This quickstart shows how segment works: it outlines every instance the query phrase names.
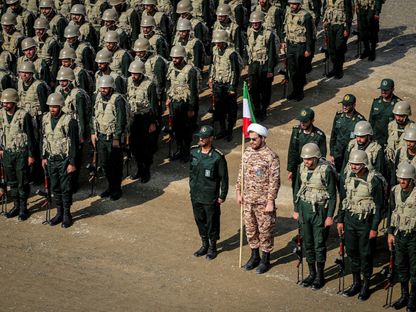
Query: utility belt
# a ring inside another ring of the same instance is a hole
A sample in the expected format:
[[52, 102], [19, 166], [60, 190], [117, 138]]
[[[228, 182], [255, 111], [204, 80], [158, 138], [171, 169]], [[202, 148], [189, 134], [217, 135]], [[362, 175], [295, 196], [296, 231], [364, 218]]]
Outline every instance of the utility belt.
[[62, 161], [68, 158], [68, 156], [66, 155], [50, 155], [48, 158], [49, 161]]
[[99, 138], [106, 140], [113, 140], [113, 134], [108, 135], [103, 133], [98, 132], [98, 138], [101, 139]]
[[136, 112], [135, 114], [134, 112], [134, 117], [138, 116], [143, 117], [151, 117], [151, 113], [149, 112]]
[[306, 40], [305, 42], [297, 42], [288, 40], [287, 43], [287, 44], [294, 45], [302, 45], [306, 44]]
[[27, 148], [23, 148], [19, 149], [15, 148], [17, 149], [3, 149], [3, 151], [9, 154], [27, 153], [25, 152], [27, 152]]

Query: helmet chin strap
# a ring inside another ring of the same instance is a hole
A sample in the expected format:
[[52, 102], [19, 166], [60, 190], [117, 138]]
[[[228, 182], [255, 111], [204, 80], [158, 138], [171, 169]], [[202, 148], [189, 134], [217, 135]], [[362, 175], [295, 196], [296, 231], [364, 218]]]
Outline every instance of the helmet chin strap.
[[351, 167], [351, 171], [355, 174], [359, 173], [365, 166], [364, 164], [360, 164], [362, 165], [358, 168], [360, 169], [352, 169]]

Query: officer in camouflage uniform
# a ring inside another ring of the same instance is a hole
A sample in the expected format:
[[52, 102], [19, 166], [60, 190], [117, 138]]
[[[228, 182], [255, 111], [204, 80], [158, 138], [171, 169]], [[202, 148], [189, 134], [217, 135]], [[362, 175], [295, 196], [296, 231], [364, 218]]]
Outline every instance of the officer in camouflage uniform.
[[118, 12], [114, 9], [108, 9], [103, 13], [102, 20], [104, 25], [99, 29], [100, 36], [99, 45], [101, 48], [105, 47], [104, 39], [107, 32], [112, 31], [116, 31], [119, 36], [119, 44], [120, 48], [126, 50], [130, 48], [131, 44], [130, 38], [126, 32], [121, 28], [119, 28], [117, 24], [118, 20]]
[[[302, 162], [301, 156], [300, 156], [303, 146], [308, 143], [315, 143], [320, 147], [321, 156], [325, 158], [327, 152], [326, 141], [326, 137], [323, 131], [313, 125], [315, 113], [311, 108], [306, 108], [302, 110], [297, 118], [300, 122], [300, 124], [293, 127], [288, 150], [288, 165], [287, 163], [288, 178], [292, 183], [292, 190], [294, 191], [295, 184], [297, 175], [298, 167]], [[297, 193], [293, 193], [294, 198]]]
[[64, 32], [66, 26], [67, 26], [68, 22], [65, 17], [56, 11], [55, 6], [53, 0], [40, 0], [39, 5], [39, 9], [41, 13], [40, 18], [44, 18], [48, 21], [48, 25], [47, 29], [50, 29], [52, 37], [55, 37], [62, 45], [65, 41]]
[[[213, 50], [213, 62], [210, 68], [209, 79], [208, 83], [214, 98], [214, 113], [213, 117], [214, 121], [219, 121], [220, 127], [220, 132], [216, 135], [216, 139], [218, 139], [226, 137], [229, 143], [232, 139], [232, 134], [237, 118], [237, 91], [239, 83], [241, 71], [240, 57], [234, 48], [229, 45], [229, 37], [226, 30], [214, 30], [212, 42], [216, 44]], [[226, 126], [226, 118], [228, 123]]]
[[[112, 62], [113, 54], [107, 49], [105, 48], [97, 52], [95, 60], [98, 66], [98, 70], [95, 74], [95, 81], [98, 81], [99, 77], [106, 75], [112, 76], [115, 82], [116, 90], [118, 93], [125, 94], [127, 90], [127, 78], [121, 76], [111, 69], [110, 65]], [[95, 93], [99, 92], [98, 86], [95, 87]]]
[[107, 75], [99, 78], [97, 82], [100, 92], [96, 95], [93, 117], [91, 123], [91, 141], [93, 145], [97, 150], [98, 163], [98, 167], [102, 168], [108, 181], [108, 188], [100, 195], [103, 199], [108, 197], [112, 200], [118, 200], [122, 195], [121, 184], [122, 180], [123, 160], [122, 144], [127, 124], [127, 104], [123, 96], [115, 91], [114, 79], [111, 76]]
[[365, 59], [367, 56], [369, 61], [374, 61], [376, 57], [376, 46], [378, 42], [379, 22], [379, 17], [381, 12], [382, 4], [383, 0], [356, 0], [357, 12], [357, 18], [359, 22], [359, 39], [363, 42], [364, 46], [364, 50], [360, 56], [360, 59]]
[[17, 58], [23, 54], [21, 50], [21, 42], [24, 38], [22, 34], [18, 31], [17, 31], [15, 27], [17, 23], [15, 15], [11, 13], [6, 13], [1, 16], [2, 38], [2, 50], [10, 53], [12, 57], [12, 63], [9, 68], [14, 72], [16, 72], [16, 64]]
[[304, 95], [303, 89], [306, 82], [306, 61], [311, 55], [314, 49], [313, 44], [314, 30], [313, 19], [310, 13], [309, 13], [301, 7], [302, 0], [288, 0], [290, 9], [286, 11], [283, 34], [284, 42], [282, 45], [282, 49], [287, 49], [287, 54], [289, 77], [292, 79], [293, 91], [287, 98], [289, 100], [294, 100], [299, 101], [303, 99]]
[[328, 236], [329, 227], [333, 225], [333, 217], [336, 205], [336, 177], [330, 163], [322, 159], [320, 149], [316, 143], [307, 143], [302, 147], [301, 154], [303, 161], [300, 165], [297, 175], [294, 193], [296, 194], [296, 198], [294, 202], [294, 211], [293, 218], [299, 222], [301, 236], [302, 236], [305, 249], [306, 259], [309, 269], [309, 276], [301, 282], [303, 287], [311, 287], [315, 290], [322, 288], [325, 282], [324, 277], [324, 272], [326, 257], [326, 240]]
[[160, 31], [163, 36], [166, 40], [168, 44], [170, 44], [172, 39], [171, 36], [170, 22], [168, 16], [162, 12], [159, 12], [157, 8], [157, 0], [142, 0], [142, 4], [144, 8], [142, 15], [142, 21], [145, 16], [153, 16], [155, 20], [156, 28], [156, 29]]
[[[339, 209], [339, 214], [337, 217], [337, 229], [340, 236], [344, 234], [345, 240], [346, 252], [350, 258], [351, 270], [353, 277], [353, 284], [342, 294], [347, 297], [351, 297], [359, 294], [358, 299], [364, 301], [368, 299], [370, 295], [369, 286], [373, 267], [372, 260], [374, 256], [375, 246], [375, 241], [378, 231], [378, 226], [381, 220], [381, 212], [384, 201], [383, 190], [383, 184], [379, 174], [373, 170], [368, 170], [369, 160], [366, 152], [362, 150], [353, 150], [349, 156], [349, 164], [350, 168], [349, 173], [346, 177], [342, 177], [343, 181], [341, 185], [340, 196], [341, 203]], [[361, 272], [363, 276], [363, 283], [361, 280]]]
[[195, 120], [198, 115], [199, 106], [198, 85], [198, 70], [193, 66], [186, 63], [186, 50], [181, 46], [174, 46], [171, 50], [170, 56], [172, 57], [172, 61], [169, 65], [167, 75], [167, 79], [170, 83], [170, 87], [167, 91], [167, 98], [166, 105], [173, 117], [173, 130], [177, 144], [177, 150], [171, 160], [176, 160], [180, 159], [184, 162], [188, 162], [190, 156], [189, 151], [192, 138], [192, 133], [195, 126]]
[[156, 126], [158, 118], [158, 99], [156, 89], [156, 85], [145, 74], [145, 64], [139, 60], [136, 60], [129, 65], [129, 71], [131, 75], [128, 79], [127, 86], [127, 100], [129, 103], [131, 111], [134, 115], [130, 130], [130, 146], [137, 165], [137, 172], [131, 179], [141, 179], [140, 183], [147, 183], [150, 179], [150, 167], [153, 162], [153, 156], [155, 149], [154, 145], [156, 132]]
[[356, 104], [356, 97], [351, 94], [346, 94], [340, 103], [342, 104], [342, 110], [336, 113], [333, 124], [331, 133], [330, 144], [330, 158], [331, 162], [335, 167], [337, 172], [340, 173], [342, 169], [344, 162], [345, 151], [350, 141], [355, 138], [354, 131], [355, 125], [360, 121], [365, 121], [365, 117], [355, 110]]
[[274, 73], [274, 69], [277, 64], [276, 39], [274, 32], [268, 30], [263, 26], [264, 20], [264, 13], [260, 11], [254, 11], [250, 16], [250, 27], [247, 32], [248, 40], [247, 52], [248, 54], [248, 66], [249, 86], [250, 96], [254, 107], [256, 119], [262, 120], [266, 118], [267, 114], [267, 108], [269, 107], [271, 98], [271, 89]]
[[220, 236], [220, 217], [221, 213], [220, 206], [226, 199], [228, 191], [228, 172], [227, 163], [223, 153], [212, 145], [214, 138], [214, 129], [210, 126], [206, 125], [202, 126], [198, 134], [199, 140], [198, 145], [191, 146], [191, 156], [189, 182], [190, 189], [190, 193], [194, 216], [202, 242], [202, 246], [194, 253], [194, 257], [200, 257], [205, 255], [208, 260], [216, 258], [217, 254], [216, 243]]
[[112, 71], [126, 79], [129, 75], [128, 69], [131, 62], [132, 62], [132, 58], [130, 54], [125, 50], [119, 47], [120, 40], [119, 35], [116, 31], [108, 31], [105, 36], [104, 40], [106, 47], [112, 54], [112, 61], [110, 67]]
[[345, 54], [347, 50], [347, 42], [351, 29], [353, 16], [352, 5], [352, 0], [325, 0], [323, 8], [324, 8], [323, 24], [325, 29], [327, 40], [327, 49], [333, 65], [333, 69], [326, 74], [327, 78], [334, 77], [340, 80], [343, 76], [343, 65], [345, 61]]
[[42, 132], [43, 136], [42, 145], [42, 165], [48, 172], [53, 200], [57, 207], [57, 213], [50, 221], [49, 225], [54, 226], [62, 222], [61, 227], [66, 229], [72, 225], [72, 217], [70, 211], [72, 203], [72, 187], [71, 180], [74, 173], [79, 169], [76, 165], [76, 160], [78, 156], [79, 133], [77, 121], [69, 115], [63, 112], [64, 100], [61, 94], [57, 93], [52, 93], [48, 98], [47, 103], [49, 107], [49, 113], [45, 114], [42, 119]]
[[[401, 297], [392, 306], [397, 310], [407, 306], [407, 311], [416, 311], [416, 233], [416, 190], [415, 186], [416, 172], [414, 165], [404, 163], [398, 166], [396, 174], [399, 183], [392, 188], [390, 195], [388, 226], [388, 236], [387, 240], [390, 251], [395, 249], [395, 263], [397, 270], [398, 279], [401, 284]], [[412, 287], [409, 296], [409, 280]]]
[[[273, 234], [276, 220], [276, 209], [275, 202], [280, 186], [280, 163], [278, 155], [266, 145], [266, 139], [269, 131], [264, 127], [255, 123], [249, 126], [247, 130], [250, 138], [250, 146], [247, 147], [243, 155], [236, 186], [236, 194], [238, 203], [244, 207], [244, 218], [247, 240], [251, 250], [251, 256], [248, 261], [244, 266], [245, 271], [251, 270], [257, 267], [256, 272], [262, 274], [268, 271], [270, 264], [270, 253], [273, 249], [274, 242], [274, 238]], [[259, 248], [263, 251], [260, 259]], [[243, 183], [244, 189], [240, 190]]]
[[30, 166], [34, 164], [35, 160], [33, 155], [35, 143], [33, 133], [33, 126], [30, 115], [24, 110], [17, 107], [19, 100], [17, 90], [9, 88], [4, 90], [1, 95], [1, 102], [3, 107], [0, 111], [0, 127], [2, 134], [1, 140], [0, 153], [4, 167], [8, 190], [8, 196], [13, 198], [14, 205], [11, 211], [6, 214], [6, 218], [12, 218], [18, 215], [20, 220], [25, 220], [29, 217], [29, 213], [27, 209], [27, 200], [30, 192], [29, 182], [27, 176]]
[[89, 71], [94, 71], [94, 53], [95, 55], [94, 49], [89, 42], [85, 41], [80, 41], [79, 39], [81, 35], [80, 31], [78, 26], [69, 24], [65, 29], [64, 34], [66, 41], [63, 48], [71, 48], [75, 50], [76, 58], [76, 63], [82, 68]]
[[132, 42], [138, 39], [140, 31], [140, 26], [141, 22], [140, 15], [134, 7], [130, 7], [125, 0], [109, 0], [110, 5], [116, 10], [119, 15], [119, 27], [123, 29], [131, 38]]
[[152, 48], [156, 53], [160, 55], [166, 59], [168, 54], [168, 44], [166, 40], [162, 35], [156, 28], [156, 24], [154, 18], [151, 16], [143, 16], [140, 26], [141, 28], [141, 32], [138, 38], [144, 38], [148, 40]]
[[16, 29], [22, 34], [29, 37], [33, 37], [34, 33], [33, 24], [34, 26], [35, 17], [33, 13], [21, 6], [20, 0], [6, 0], [6, 4], [9, 6], [6, 13], [15, 14], [17, 22]]
[[403, 135], [403, 139], [405, 144], [401, 146], [396, 150], [394, 160], [393, 166], [391, 169], [391, 185], [396, 185], [397, 181], [394, 174], [399, 165], [403, 163], [409, 163], [416, 166], [416, 128], [407, 128]]
[[70, 16], [71, 20], [69, 25], [75, 25], [79, 27], [80, 36], [79, 39], [81, 41], [87, 42], [96, 50], [98, 47], [99, 39], [96, 32], [94, 28], [86, 19], [86, 7], [82, 4], [76, 4], [71, 7]]

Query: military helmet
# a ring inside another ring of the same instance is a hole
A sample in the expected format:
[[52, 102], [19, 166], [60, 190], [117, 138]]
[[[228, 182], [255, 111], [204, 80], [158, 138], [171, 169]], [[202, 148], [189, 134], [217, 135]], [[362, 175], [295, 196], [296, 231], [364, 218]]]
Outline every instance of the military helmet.
[[416, 141], [416, 128], [409, 128], [405, 129], [403, 138], [405, 139], [403, 140], [412, 141]]
[[176, 31], [183, 31], [192, 30], [192, 26], [190, 20], [181, 18], [181, 19], [178, 20], [177, 27]]
[[37, 43], [36, 42], [32, 37], [29, 37], [22, 40], [21, 45], [22, 51], [24, 51], [31, 48], [36, 47], [37, 47]]
[[102, 18], [103, 21], [118, 21], [118, 14], [116, 10], [112, 8], [104, 11]]
[[261, 11], [255, 11], [250, 14], [249, 22], [252, 23], [259, 22], [263, 23], [264, 21], [264, 13]]
[[406, 162], [402, 162], [398, 167], [396, 171], [396, 174], [397, 178], [408, 179], [413, 179], [413, 181], [416, 177], [416, 168], [411, 164]]
[[104, 38], [104, 42], [107, 43], [119, 43], [119, 34], [115, 31], [109, 31], [105, 34]]
[[66, 26], [64, 32], [64, 37], [66, 38], [79, 37], [80, 35], [79, 27], [75, 25], [69, 24], [71, 25]]
[[61, 67], [58, 72], [57, 75], [56, 79], [57, 81], [64, 80], [75, 81], [75, 75], [72, 69], [68, 67]]
[[1, 20], [1, 25], [5, 25], [3, 26], [10, 25], [17, 25], [17, 23], [16, 16], [14, 14], [10, 13], [6, 13], [2, 15]]
[[351, 163], [356, 164], [364, 164], [366, 167], [368, 164], [368, 156], [366, 152], [362, 150], [354, 150], [350, 152], [348, 163], [349, 161], [350, 165]]
[[170, 53], [170, 57], [181, 57], [185, 58], [186, 56], [186, 51], [184, 47], [179, 45], [174, 45], [176, 46], [173, 46]]
[[6, 0], [6, 4], [9, 5], [13, 4], [19, 1], [20, 0]]
[[216, 14], [218, 16], [230, 16], [232, 14], [230, 5], [226, 4], [222, 4], [217, 7]]
[[139, 60], [134, 60], [129, 66], [128, 72], [129, 71], [131, 73], [136, 73], [145, 74], [145, 66], [143, 62]]
[[302, 4], [302, 0], [288, 0], [289, 5], [290, 3], [297, 4]]
[[112, 76], [108, 75], [104, 75], [100, 77], [99, 77], [97, 81], [97, 87], [100, 88], [115, 88], [115, 84], [114, 79]]
[[109, 0], [110, 5], [113, 6], [114, 6], [125, 3], [127, 1], [125, 0]]
[[18, 69], [18, 72], [22, 72], [33, 73], [33, 74], [37, 72], [36, 71], [35, 67], [33, 63], [29, 61], [25, 62], [23, 62]]
[[143, 16], [141, 22], [140, 27], [155, 27], [156, 25], [156, 24], [155, 20], [153, 16]]
[[70, 12], [70, 14], [79, 15], [86, 16], [86, 9], [84, 5], [82, 4], [74, 4], [71, 9]]
[[139, 38], [135, 41], [133, 49], [134, 52], [149, 51], [151, 50], [151, 47], [149, 42], [148, 39], [144, 38]]
[[71, 59], [75, 60], [77, 58], [76, 53], [74, 49], [69, 47], [65, 47], [60, 50], [59, 57], [60, 60], [65, 59]]
[[404, 101], [398, 101], [394, 106], [393, 110], [393, 114], [400, 115], [405, 115], [410, 116], [411, 114], [411, 108], [408, 102]]
[[355, 126], [354, 131], [354, 135], [356, 136], [360, 136], [373, 135], [373, 130], [370, 123], [367, 121], [359, 121]]
[[301, 158], [318, 158], [322, 157], [321, 152], [317, 144], [315, 143], [307, 143], [302, 147], [301, 154]]
[[157, 5], [157, 1], [155, 0], [142, 0], [142, 3], [140, 4], [145, 5], [155, 5], [155, 6]]
[[52, 0], [41, 0], [39, 3], [39, 8], [50, 8], [55, 9], [54, 1]]
[[190, 13], [192, 12], [193, 8], [191, 1], [187, 0], [180, 0], [177, 5], [176, 12], [177, 14]]
[[34, 25], [34, 29], [49, 29], [49, 23], [47, 19], [43, 18], [37, 18], [35, 21]]
[[19, 98], [17, 90], [12, 88], [8, 88], [4, 90], [3, 89], [1, 96], [1, 102], [3, 103], [8, 102], [17, 103], [19, 102]]
[[54, 92], [56, 93], [52, 93], [48, 96], [46, 104], [49, 106], [58, 106], [63, 107], [64, 105], [64, 99], [62, 94], [60, 93]]
[[112, 61], [112, 54], [108, 49], [104, 48], [97, 52], [95, 59], [95, 62], [100, 63], [111, 63]]
[[212, 43], [228, 43], [229, 40], [228, 33], [226, 30], [214, 30], [213, 32], [212, 39]]

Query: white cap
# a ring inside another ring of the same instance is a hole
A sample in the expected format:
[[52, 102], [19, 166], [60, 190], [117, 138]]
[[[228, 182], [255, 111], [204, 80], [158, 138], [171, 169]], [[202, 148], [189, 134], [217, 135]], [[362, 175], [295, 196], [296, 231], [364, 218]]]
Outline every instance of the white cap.
[[253, 124], [250, 124], [247, 130], [248, 134], [250, 132], [254, 132], [263, 137], [267, 137], [268, 133], [268, 129], [261, 125], [256, 123], [251, 123]]

